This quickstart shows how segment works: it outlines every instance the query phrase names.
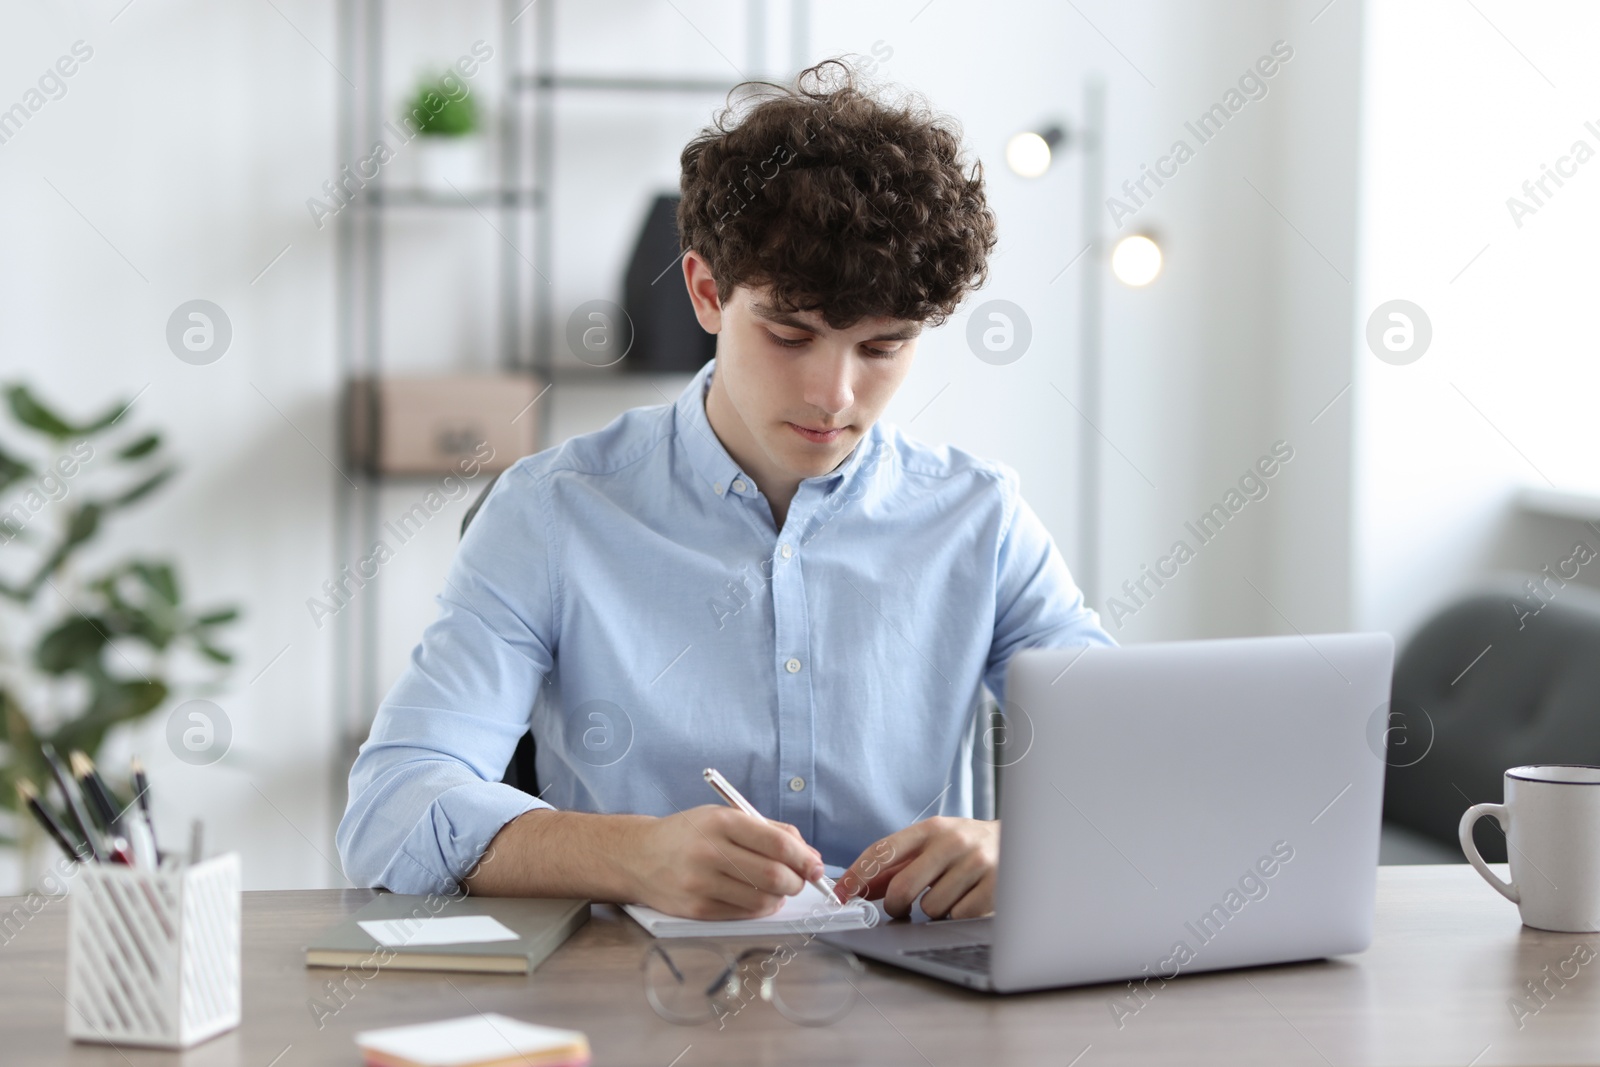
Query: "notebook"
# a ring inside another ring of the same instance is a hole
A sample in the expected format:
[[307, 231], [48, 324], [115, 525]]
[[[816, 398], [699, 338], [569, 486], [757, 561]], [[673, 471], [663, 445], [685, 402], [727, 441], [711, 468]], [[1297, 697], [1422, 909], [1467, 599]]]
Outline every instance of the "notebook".
[[557, 1067], [578, 1067], [590, 1061], [590, 1050], [585, 1033], [531, 1024], [503, 1015], [488, 1013], [440, 1021], [359, 1032], [354, 1037], [368, 1067]]
[[784, 934], [810, 934], [867, 928], [876, 925], [880, 914], [876, 907], [858, 898], [841, 905], [830, 901], [808, 882], [798, 894], [788, 898], [780, 909], [772, 915], [754, 919], [711, 921], [675, 917], [643, 905], [629, 904], [623, 906], [625, 911], [656, 938], [708, 936], [754, 936]]
[[381, 966], [401, 970], [433, 970], [497, 973], [530, 973], [590, 917], [588, 900], [476, 897], [443, 898], [383, 893], [341, 922], [322, 932], [305, 950], [307, 967]]

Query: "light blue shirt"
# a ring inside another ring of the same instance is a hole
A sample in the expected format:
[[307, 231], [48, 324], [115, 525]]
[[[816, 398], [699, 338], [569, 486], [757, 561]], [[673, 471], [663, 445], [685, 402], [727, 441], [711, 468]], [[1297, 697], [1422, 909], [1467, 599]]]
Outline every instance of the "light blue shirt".
[[[350, 773], [348, 805], [335, 839], [351, 880], [407, 893], [452, 892], [504, 823], [535, 807], [663, 815], [719, 800], [701, 774], [714, 765], [766, 816], [794, 824], [830, 865], [847, 865], [877, 839], [933, 814], [972, 816], [985, 757], [976, 728], [984, 683], [1003, 702], [1006, 662], [1021, 647], [1114, 643], [1085, 603], [1053, 541], [1021, 496], [1015, 471], [954, 448], [924, 445], [879, 422], [833, 472], [801, 481], [780, 530], [761, 490], [721, 445], [704, 413], [713, 359], [673, 404], [631, 409], [603, 429], [517, 461], [497, 480], [462, 540], [438, 598], [441, 608], [381, 706]], [[532, 727], [541, 800], [499, 781], [519, 739]]]

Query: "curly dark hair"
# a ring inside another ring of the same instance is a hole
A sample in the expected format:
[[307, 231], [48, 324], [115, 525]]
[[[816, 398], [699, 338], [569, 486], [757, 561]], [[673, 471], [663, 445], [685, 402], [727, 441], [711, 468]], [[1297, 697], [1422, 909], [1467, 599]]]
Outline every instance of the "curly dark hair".
[[[858, 82], [858, 72], [841, 59], [828, 59], [799, 73], [792, 87], [761, 81], [742, 82], [730, 95], [745, 93], [739, 104], [731, 102], [683, 149], [677, 222], [682, 246], [705, 257], [724, 303], [737, 285], [769, 287], [772, 304], [786, 312], [819, 309], [830, 328], [845, 330], [864, 317], [891, 317], [940, 325], [967, 294], [987, 281], [987, 257], [996, 244], [994, 217], [985, 200], [981, 162], [964, 160], [956, 122], [935, 114], [914, 94], [889, 103]], [[753, 103], [739, 118], [740, 103]]]

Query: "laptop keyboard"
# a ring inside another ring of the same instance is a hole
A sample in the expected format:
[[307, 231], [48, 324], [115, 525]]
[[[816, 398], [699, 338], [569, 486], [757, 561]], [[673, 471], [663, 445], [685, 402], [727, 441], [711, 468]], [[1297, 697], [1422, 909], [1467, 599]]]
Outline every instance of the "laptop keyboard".
[[965, 971], [980, 974], [988, 974], [991, 968], [990, 961], [991, 944], [987, 943], [972, 943], [916, 949], [902, 950], [902, 955], [916, 957], [933, 961]]

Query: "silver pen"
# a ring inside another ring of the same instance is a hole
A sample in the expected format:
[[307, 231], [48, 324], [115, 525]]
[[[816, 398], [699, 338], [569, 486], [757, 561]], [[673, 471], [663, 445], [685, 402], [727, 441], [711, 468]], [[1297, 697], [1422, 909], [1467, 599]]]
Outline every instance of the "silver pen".
[[[703, 773], [706, 782], [730, 805], [756, 818], [766, 820], [764, 816], [745, 798], [715, 768], [706, 768]], [[826, 899], [833, 903], [840, 903], [834, 889], [834, 882], [824, 874], [816, 879], [811, 879], [807, 882], [821, 892]]]

